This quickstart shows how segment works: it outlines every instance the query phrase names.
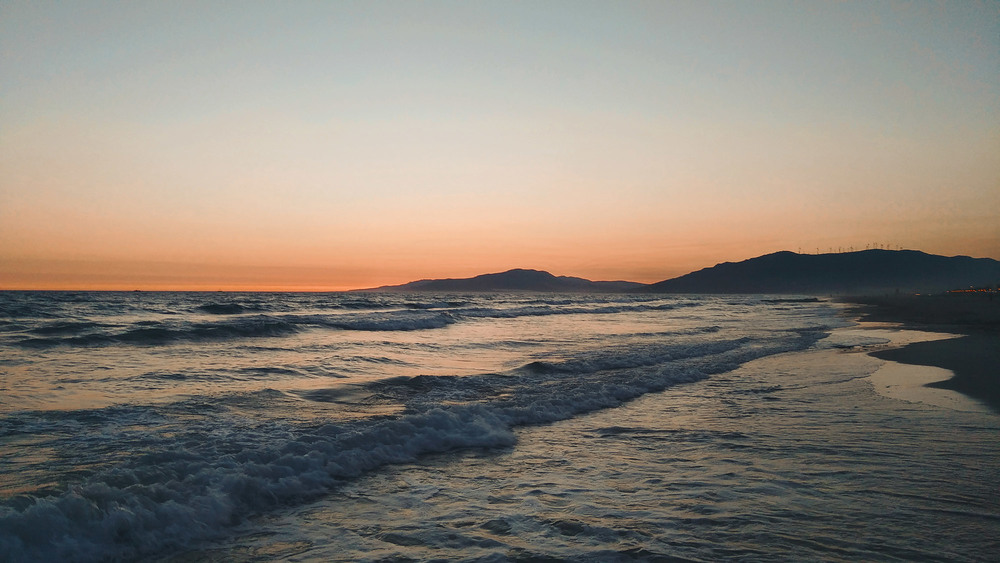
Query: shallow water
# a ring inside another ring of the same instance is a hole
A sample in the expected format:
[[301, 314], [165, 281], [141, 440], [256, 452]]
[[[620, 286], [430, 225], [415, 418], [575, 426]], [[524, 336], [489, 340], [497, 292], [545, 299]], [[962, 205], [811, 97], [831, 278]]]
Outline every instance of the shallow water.
[[849, 330], [830, 303], [741, 297], [557, 296], [396, 296], [353, 294], [77, 294], [6, 294], [3, 371], [0, 555], [12, 559], [310, 560], [450, 559], [454, 560], [809, 559], [832, 560], [982, 560], [995, 553], [1000, 530], [998, 416], [965, 412], [880, 397], [866, 378], [884, 363], [857, 351], [886, 339]]
[[443, 455], [368, 475], [318, 502], [256, 521], [222, 544], [197, 552], [197, 557], [259, 561], [277, 556], [291, 560], [369, 561], [402, 559], [565, 560], [619, 560], [672, 558], [701, 561], [738, 560], [988, 560], [996, 551], [1000, 528], [998, 420], [995, 415], [955, 411], [889, 399], [875, 393], [864, 376], [882, 363], [860, 353], [823, 349], [778, 355], [754, 361], [728, 373], [646, 396], [624, 406], [517, 432], [517, 445], [505, 450]]

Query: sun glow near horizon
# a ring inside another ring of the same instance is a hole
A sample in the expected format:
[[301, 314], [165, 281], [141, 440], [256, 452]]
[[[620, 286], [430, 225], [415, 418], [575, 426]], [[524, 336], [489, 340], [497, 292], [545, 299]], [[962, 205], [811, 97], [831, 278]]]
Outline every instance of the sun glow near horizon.
[[878, 241], [946, 255], [1000, 256], [1000, 10], [994, 3], [933, 4], [927, 3], [740, 5], [704, 3], [642, 4], [549, 3], [544, 6], [456, 3], [335, 5], [317, 4], [172, 7], [39, 3], [6, 3], [0, 23], [0, 233], [0, 288], [343, 290], [438, 277], [465, 277], [523, 266], [592, 279], [655, 282], [703, 267], [781, 250], [821, 251]]

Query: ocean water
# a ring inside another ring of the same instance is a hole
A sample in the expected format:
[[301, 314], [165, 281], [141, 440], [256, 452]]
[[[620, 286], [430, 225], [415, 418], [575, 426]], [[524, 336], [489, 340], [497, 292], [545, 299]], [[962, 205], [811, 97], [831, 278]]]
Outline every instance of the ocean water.
[[1000, 416], [896, 400], [877, 394], [868, 378], [882, 363], [862, 353], [887, 341], [858, 331], [829, 301], [801, 298], [525, 294], [477, 295], [2, 292], [0, 301], [0, 560], [325, 561], [444, 560], [506, 561], [753, 560], [991, 560], [1000, 552]]

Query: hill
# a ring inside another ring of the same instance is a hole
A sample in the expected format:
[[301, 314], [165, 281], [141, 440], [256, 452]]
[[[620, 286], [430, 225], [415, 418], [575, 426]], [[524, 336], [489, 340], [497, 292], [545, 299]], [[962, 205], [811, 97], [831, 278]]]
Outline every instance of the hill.
[[513, 269], [505, 272], [479, 275], [471, 278], [451, 279], [427, 279], [394, 286], [385, 286], [360, 291], [433, 292], [485, 292], [508, 291], [566, 292], [623, 292], [642, 287], [641, 283], [624, 281], [591, 281], [583, 278], [564, 276], [556, 276], [548, 272], [529, 269]]
[[634, 291], [665, 293], [784, 293], [807, 294], [862, 294], [894, 292], [936, 292], [959, 288], [993, 286], [1000, 282], [1000, 261], [987, 258], [972, 258], [964, 256], [947, 257], [910, 250], [867, 250], [854, 252], [811, 255], [783, 251], [734, 263], [728, 262], [639, 288]]

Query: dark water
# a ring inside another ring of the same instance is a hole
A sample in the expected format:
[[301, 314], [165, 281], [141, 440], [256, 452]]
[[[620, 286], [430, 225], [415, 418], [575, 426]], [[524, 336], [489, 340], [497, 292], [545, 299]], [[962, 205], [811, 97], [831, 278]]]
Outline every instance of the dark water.
[[1000, 532], [998, 417], [894, 400], [877, 395], [866, 378], [880, 363], [851, 347], [884, 341], [836, 329], [847, 324], [828, 303], [803, 300], [637, 296], [110, 293], [4, 293], [0, 295], [0, 503], [0, 560], [379, 560], [383, 559], [518, 560], [748, 559], [753, 560], [989, 560], [997, 551]]

